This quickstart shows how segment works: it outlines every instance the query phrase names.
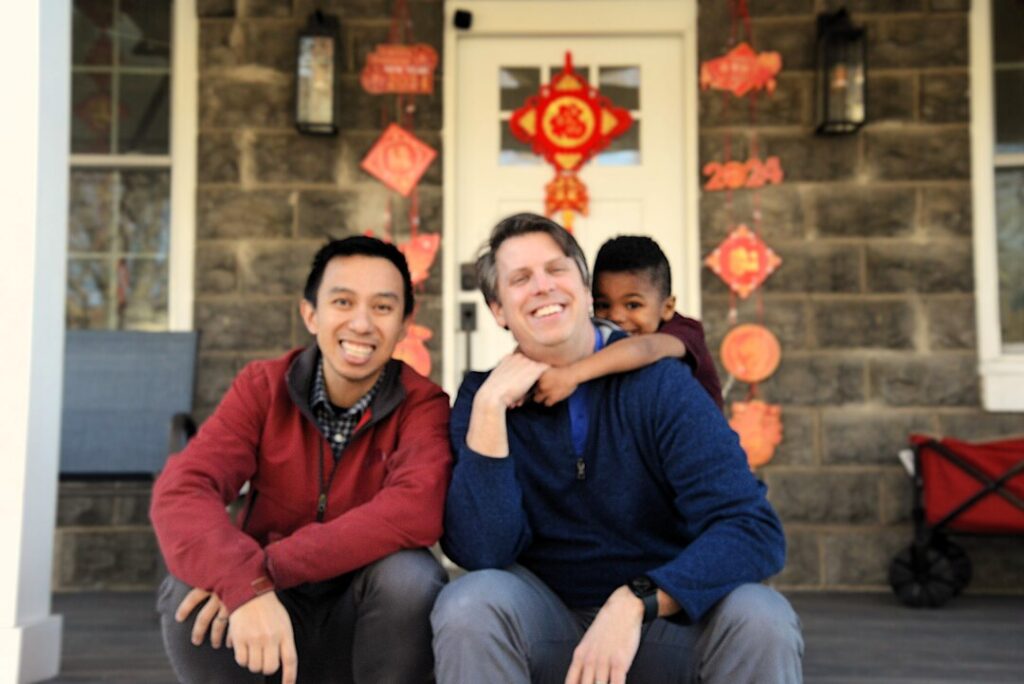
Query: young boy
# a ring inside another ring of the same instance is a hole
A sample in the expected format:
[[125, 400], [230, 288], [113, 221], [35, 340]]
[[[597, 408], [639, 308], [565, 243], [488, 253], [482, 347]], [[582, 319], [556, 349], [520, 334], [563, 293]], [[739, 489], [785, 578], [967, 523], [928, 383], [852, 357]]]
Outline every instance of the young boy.
[[671, 273], [667, 258], [654, 240], [644, 236], [620, 236], [603, 243], [594, 262], [593, 291], [595, 316], [612, 321], [634, 337], [619, 341], [576, 363], [547, 370], [539, 379], [533, 395], [534, 400], [549, 406], [565, 399], [581, 384], [598, 377], [637, 369], [666, 357], [677, 357], [683, 360], [720, 409], [723, 405], [720, 382], [699, 321], [682, 316], [674, 311], [675, 297], [670, 293]]

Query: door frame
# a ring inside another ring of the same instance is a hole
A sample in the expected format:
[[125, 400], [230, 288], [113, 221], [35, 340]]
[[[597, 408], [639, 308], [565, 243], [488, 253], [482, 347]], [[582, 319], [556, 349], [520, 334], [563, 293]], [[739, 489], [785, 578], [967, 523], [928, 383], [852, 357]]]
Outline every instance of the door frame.
[[[700, 317], [700, 307], [698, 99], [697, 84], [698, 64], [696, 31], [697, 23], [697, 0], [445, 0], [444, 13], [443, 100], [443, 244], [453, 245], [456, 238], [455, 163], [457, 156], [457, 84], [459, 40], [469, 37], [537, 36], [570, 34], [583, 36], [622, 35], [680, 37], [683, 47], [684, 101], [683, 160], [684, 175], [682, 228], [685, 232], [683, 264], [673, 264], [673, 268], [682, 268], [685, 287], [680, 306], [691, 316]], [[453, 397], [461, 381], [456, 375], [456, 359], [457, 313], [459, 271], [454, 248], [443, 249], [442, 264], [442, 336], [443, 386]], [[454, 28], [455, 10], [472, 11], [472, 26], [467, 30]]]

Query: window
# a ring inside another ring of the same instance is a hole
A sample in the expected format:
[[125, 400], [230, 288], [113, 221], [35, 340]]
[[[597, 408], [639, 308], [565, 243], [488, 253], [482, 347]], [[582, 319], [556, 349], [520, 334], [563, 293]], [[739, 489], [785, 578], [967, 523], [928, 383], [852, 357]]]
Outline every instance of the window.
[[1017, 0], [986, 0], [973, 3], [971, 13], [972, 147], [975, 230], [974, 234], [979, 352], [984, 404], [990, 410], [1024, 410], [1024, 325], [1024, 115], [1024, 43], [1020, 42], [1019, 29], [1024, 23], [1024, 5]]
[[[71, 134], [66, 319], [68, 329], [133, 330], [157, 331], [185, 327], [171, 316], [172, 282], [172, 203], [172, 158], [178, 175], [178, 160], [172, 152], [172, 94], [183, 92], [172, 79], [174, 9], [171, 0], [73, 0]], [[188, 206], [176, 218], [181, 225], [193, 225]], [[188, 300], [192, 289], [186, 285]]]

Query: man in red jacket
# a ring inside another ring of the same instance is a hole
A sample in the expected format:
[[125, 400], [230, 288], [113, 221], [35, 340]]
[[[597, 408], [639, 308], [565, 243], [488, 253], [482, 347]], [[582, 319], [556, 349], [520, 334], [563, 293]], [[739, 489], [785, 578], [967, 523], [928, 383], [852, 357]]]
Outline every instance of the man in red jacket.
[[[183, 451], [171, 457], [154, 488], [151, 517], [170, 575], [161, 587], [158, 603], [167, 653], [181, 682], [257, 682], [279, 670], [283, 684], [295, 683], [299, 671], [306, 682], [411, 682], [427, 680], [432, 668], [429, 611], [446, 578], [443, 570], [426, 549], [438, 540], [451, 462], [448, 434], [449, 401], [440, 388], [391, 357], [414, 308], [408, 264], [396, 247], [365, 236], [328, 242], [315, 256], [300, 306], [303, 321], [317, 343], [275, 359], [250, 363], [242, 370], [212, 416]], [[225, 509], [246, 482], [251, 484], [246, 503], [234, 524]]]

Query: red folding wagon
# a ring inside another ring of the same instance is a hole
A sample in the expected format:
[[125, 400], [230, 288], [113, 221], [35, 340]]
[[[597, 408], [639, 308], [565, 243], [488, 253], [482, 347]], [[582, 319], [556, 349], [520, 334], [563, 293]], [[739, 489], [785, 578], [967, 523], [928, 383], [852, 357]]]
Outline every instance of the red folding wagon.
[[964, 550], [948, 538], [948, 534], [1012, 535], [1024, 533], [1024, 437], [981, 443], [971, 443], [949, 438], [938, 440], [924, 435], [911, 435], [910, 442], [913, 453], [913, 506], [914, 540], [909, 546], [894, 557], [889, 570], [889, 580], [894, 592], [904, 604], [914, 607], [939, 607], [963, 590], [971, 580], [972, 570], [970, 561]]

